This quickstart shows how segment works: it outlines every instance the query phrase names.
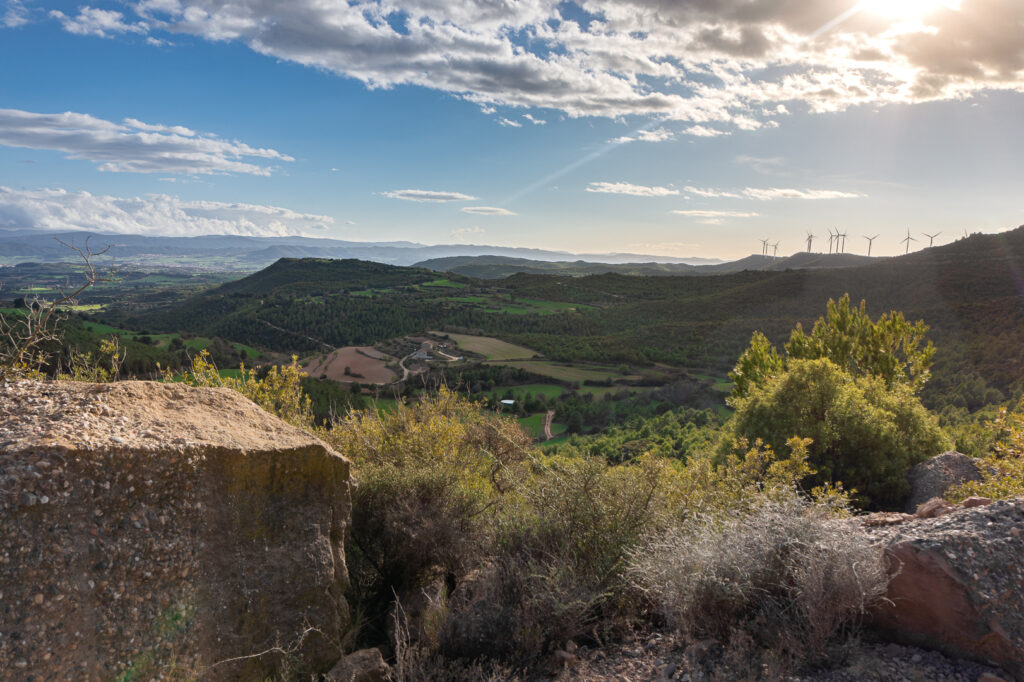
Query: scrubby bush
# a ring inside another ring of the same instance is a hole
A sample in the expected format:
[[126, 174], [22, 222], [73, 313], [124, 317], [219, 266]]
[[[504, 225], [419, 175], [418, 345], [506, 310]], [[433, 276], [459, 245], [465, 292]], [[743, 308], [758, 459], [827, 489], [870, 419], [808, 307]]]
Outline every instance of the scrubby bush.
[[192, 360], [191, 365], [179, 373], [156, 365], [162, 372], [164, 381], [181, 382], [191, 386], [224, 387], [237, 391], [267, 411], [296, 426], [303, 428], [312, 428], [314, 418], [309, 397], [302, 390], [301, 379], [306, 376], [300, 369], [296, 355], [292, 357], [290, 364], [281, 366], [273, 366], [268, 369], [241, 367], [237, 376], [222, 376], [206, 350], [202, 350]]
[[761, 439], [777, 451], [793, 436], [811, 439], [808, 462], [817, 472], [808, 479], [811, 485], [840, 482], [859, 491], [861, 505], [876, 507], [897, 507], [910, 490], [905, 471], [912, 465], [949, 448], [949, 443], [934, 417], [921, 404], [909, 387], [899, 384], [888, 387], [881, 377], [869, 375], [855, 377], [825, 358], [813, 360], [790, 360], [786, 370], [750, 387], [746, 395], [735, 400], [736, 412], [727, 432], [723, 448], [729, 448], [729, 438]]
[[352, 460], [358, 485], [353, 493], [352, 527], [346, 549], [350, 569], [353, 601], [364, 610], [370, 632], [385, 627], [387, 612], [394, 597], [408, 598], [433, 579], [443, 579], [451, 586], [490, 552], [496, 524], [495, 519], [504, 495], [521, 477], [520, 468], [531, 439], [512, 421], [487, 415], [472, 403], [445, 389], [412, 405], [398, 404], [392, 412], [352, 412], [323, 436], [339, 452]]
[[810, 504], [791, 492], [772, 499], [765, 497], [754, 507], [737, 516], [698, 516], [650, 538], [631, 553], [627, 574], [635, 586], [645, 593], [668, 622], [695, 638], [709, 637], [720, 643], [752, 642], [756, 649], [772, 652], [776, 664], [796, 666], [818, 660], [826, 654], [827, 645], [864, 615], [866, 609], [884, 593], [888, 579], [881, 549], [874, 548], [865, 534], [830, 520], [831, 510], [820, 504]]
[[991, 425], [991, 429], [997, 434], [988, 454], [981, 459], [980, 469], [982, 477], [981, 481], [968, 481], [950, 488], [946, 494], [946, 498], [954, 502], [959, 502], [971, 496], [981, 496], [996, 499], [1004, 499], [1024, 495], [1024, 413], [1019, 412], [1009, 413], [1004, 409]]

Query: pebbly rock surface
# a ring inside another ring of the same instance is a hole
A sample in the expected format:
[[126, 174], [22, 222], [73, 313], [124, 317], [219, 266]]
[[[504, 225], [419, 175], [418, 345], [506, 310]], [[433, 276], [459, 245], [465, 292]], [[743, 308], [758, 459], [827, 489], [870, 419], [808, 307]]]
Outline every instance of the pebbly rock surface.
[[995, 664], [1019, 679], [1024, 679], [1024, 496], [1016, 499], [992, 502], [977, 497], [976, 506], [962, 506], [936, 518], [905, 517], [902, 522], [883, 524], [862, 523], [866, 530], [885, 546], [893, 575], [884, 601], [872, 612], [872, 623], [900, 640], [959, 656]]
[[975, 459], [958, 451], [950, 451], [931, 458], [912, 467], [907, 476], [912, 491], [903, 508], [906, 513], [914, 514], [920, 505], [936, 497], [941, 498], [950, 487], [970, 481], [981, 481], [981, 472]]
[[137, 381], [106, 384], [25, 381], [0, 384], [0, 678], [13, 680], [252, 679], [327, 672], [341, 656], [340, 642], [350, 620], [343, 594], [348, 582], [342, 546], [350, 514], [349, 463], [315, 438], [273, 417], [233, 391]]

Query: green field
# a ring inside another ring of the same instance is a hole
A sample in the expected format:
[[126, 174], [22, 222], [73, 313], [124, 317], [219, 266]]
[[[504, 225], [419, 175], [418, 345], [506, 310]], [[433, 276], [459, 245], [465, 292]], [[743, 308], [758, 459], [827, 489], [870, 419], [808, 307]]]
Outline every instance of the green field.
[[574, 382], [595, 381], [603, 381], [619, 378], [629, 380], [635, 380], [641, 378], [636, 375], [621, 375], [615, 368], [602, 368], [597, 366], [583, 365], [572, 365], [541, 360], [518, 360], [501, 362], [489, 361], [488, 364], [497, 365], [502, 364], [523, 369], [530, 372], [562, 381]]
[[542, 394], [549, 400], [556, 399], [561, 396], [565, 389], [563, 387], [549, 384], [526, 384], [522, 385], [497, 388], [487, 393], [489, 401], [493, 402], [499, 400], [510, 391], [517, 399], [524, 394], [529, 393], [532, 397], [538, 394]]
[[[518, 419], [518, 423], [535, 439], [543, 439], [543, 425], [545, 414], [539, 413], [530, 416]], [[557, 436], [566, 432], [567, 428], [566, 424], [560, 424], [556, 422], [551, 425], [552, 436]]]
[[[492, 362], [510, 360], [518, 360], [532, 358], [538, 354], [531, 349], [516, 345], [491, 337], [475, 336], [451, 333], [447, 335], [451, 341], [455, 342], [462, 350], [483, 355], [487, 360]], [[429, 332], [434, 335], [445, 336], [444, 332]]]
[[725, 377], [703, 374], [692, 374], [691, 376], [704, 380], [707, 380], [713, 382], [712, 388], [717, 391], [726, 392], [731, 392], [734, 386], [732, 381]]
[[[155, 343], [157, 347], [165, 348], [169, 345], [172, 339], [179, 336], [175, 334], [145, 334], [130, 331], [95, 322], [84, 321], [83, 326], [90, 331], [102, 335], [120, 335], [136, 341], [141, 336], [149, 336]], [[185, 347], [194, 353], [207, 348], [213, 339], [202, 337], [194, 337], [184, 340]], [[229, 344], [247, 360], [254, 360], [259, 359], [261, 355], [259, 351], [248, 345], [237, 343]]]
[[423, 283], [420, 287], [429, 287], [452, 288], [461, 289], [466, 288], [467, 284], [452, 281], [448, 279], [443, 278]]

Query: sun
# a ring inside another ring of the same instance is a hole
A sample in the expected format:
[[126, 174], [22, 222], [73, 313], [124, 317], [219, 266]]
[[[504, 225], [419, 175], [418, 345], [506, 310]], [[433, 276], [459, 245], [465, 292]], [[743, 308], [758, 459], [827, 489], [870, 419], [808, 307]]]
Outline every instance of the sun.
[[892, 19], [905, 20], [920, 18], [941, 9], [951, 9], [958, 10], [960, 6], [960, 0], [861, 0], [859, 6], [861, 10]]

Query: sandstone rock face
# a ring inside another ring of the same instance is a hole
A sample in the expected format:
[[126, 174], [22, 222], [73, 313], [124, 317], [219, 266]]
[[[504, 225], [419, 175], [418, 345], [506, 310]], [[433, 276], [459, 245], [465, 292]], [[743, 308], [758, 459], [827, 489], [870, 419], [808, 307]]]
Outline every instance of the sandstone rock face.
[[953, 450], [931, 458], [912, 467], [908, 473], [908, 478], [911, 488], [911, 493], [905, 505], [904, 512], [914, 514], [919, 506], [936, 497], [942, 497], [951, 486], [970, 481], [981, 481], [981, 475], [975, 459]]
[[911, 643], [999, 665], [1019, 679], [1024, 679], [1024, 541], [1021, 530], [1024, 526], [1024, 501], [1024, 497], [970, 508], [961, 508], [937, 518], [909, 520], [899, 525], [867, 526], [867, 530], [885, 545], [894, 574], [886, 596], [889, 601], [876, 608], [871, 616], [874, 624]]
[[349, 463], [311, 436], [275, 418], [233, 391], [146, 382], [103, 384], [21, 382], [0, 385], [0, 665], [4, 679], [89, 680], [172, 678], [197, 679], [254, 679], [325, 672], [341, 657], [340, 640], [349, 623], [343, 594], [348, 580], [342, 547], [350, 514]]

